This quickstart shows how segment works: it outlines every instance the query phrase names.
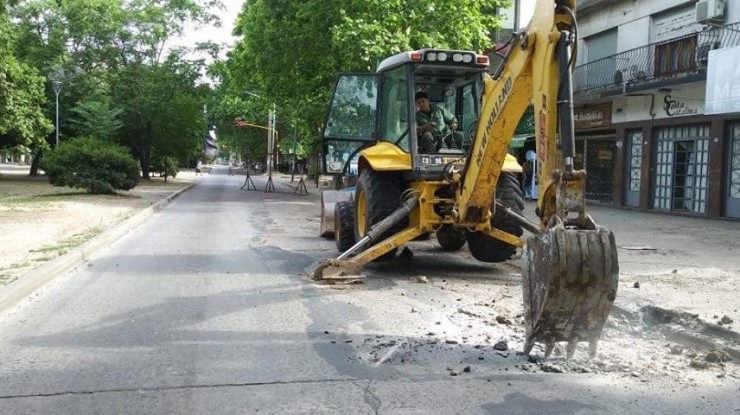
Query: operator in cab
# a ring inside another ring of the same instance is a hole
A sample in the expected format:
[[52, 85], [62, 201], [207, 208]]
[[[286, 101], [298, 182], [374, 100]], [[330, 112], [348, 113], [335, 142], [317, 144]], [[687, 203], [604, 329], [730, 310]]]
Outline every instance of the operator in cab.
[[438, 152], [441, 147], [443, 142], [450, 149], [455, 148], [462, 149], [463, 134], [457, 131], [458, 124], [455, 116], [448, 111], [441, 105], [432, 105], [429, 101], [427, 93], [423, 91], [420, 91], [415, 94], [415, 100], [417, 107], [416, 117], [419, 152], [423, 154], [433, 154]]

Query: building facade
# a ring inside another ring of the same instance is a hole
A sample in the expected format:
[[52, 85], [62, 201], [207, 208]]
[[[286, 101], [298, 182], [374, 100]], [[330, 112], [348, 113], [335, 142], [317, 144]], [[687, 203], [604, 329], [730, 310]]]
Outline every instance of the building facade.
[[[677, 213], [708, 217], [740, 218], [740, 68], [740, 45], [740, 0], [582, 0], [577, 2], [579, 37], [578, 52], [573, 81], [574, 85], [577, 162], [588, 171], [586, 198], [612, 205], [670, 213]], [[711, 68], [720, 52], [737, 54], [736, 65]], [[721, 85], [710, 88], [711, 97], [707, 96], [707, 75], [711, 79], [722, 79]], [[715, 99], [714, 94], [726, 100], [725, 104], [708, 107], [707, 98]]]

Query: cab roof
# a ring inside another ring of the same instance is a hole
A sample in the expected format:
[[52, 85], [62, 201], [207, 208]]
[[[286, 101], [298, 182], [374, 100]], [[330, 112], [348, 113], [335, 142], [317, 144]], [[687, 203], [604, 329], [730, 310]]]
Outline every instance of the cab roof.
[[378, 66], [376, 72], [379, 73], [404, 64], [409, 63], [427, 64], [437, 66], [462, 68], [483, 70], [487, 70], [489, 66], [488, 56], [480, 55], [473, 51], [436, 49], [429, 49], [427, 48], [413, 51], [402, 52], [384, 59]]

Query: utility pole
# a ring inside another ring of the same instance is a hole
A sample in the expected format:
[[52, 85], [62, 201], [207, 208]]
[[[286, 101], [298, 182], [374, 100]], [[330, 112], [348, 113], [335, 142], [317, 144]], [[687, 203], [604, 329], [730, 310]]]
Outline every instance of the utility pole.
[[58, 79], [54, 79], [52, 82], [54, 93], [55, 91], [56, 100], [55, 113], [56, 111], [55, 136], [55, 147], [59, 147], [59, 95], [62, 89], [62, 85], [63, 85], [62, 81]]
[[297, 126], [294, 122], [294, 125], [293, 150], [293, 157], [291, 171], [291, 182], [294, 182], [295, 168], [296, 168], [297, 160]]
[[268, 193], [270, 192], [274, 192], [274, 185], [272, 179], [273, 155], [274, 148], [274, 144], [276, 136], [275, 125], [276, 127], [275, 118], [276, 108], [274, 103], [273, 103], [268, 116], [268, 132], [267, 155], [268, 179], [265, 187], [264, 192]]

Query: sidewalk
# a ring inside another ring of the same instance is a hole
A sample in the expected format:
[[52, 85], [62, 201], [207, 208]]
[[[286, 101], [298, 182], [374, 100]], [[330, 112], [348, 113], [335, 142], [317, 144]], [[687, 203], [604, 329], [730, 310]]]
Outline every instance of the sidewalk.
[[166, 184], [160, 177], [140, 181], [136, 188], [118, 195], [90, 195], [79, 189], [52, 187], [44, 176], [28, 178], [28, 166], [0, 164], [0, 233], [6, 243], [0, 245], [0, 310], [10, 305], [22, 294], [31, 291], [44, 282], [80, 263], [95, 250], [111, 242], [144, 220], [198, 180], [192, 171], [180, 172], [175, 179], [169, 178]]

